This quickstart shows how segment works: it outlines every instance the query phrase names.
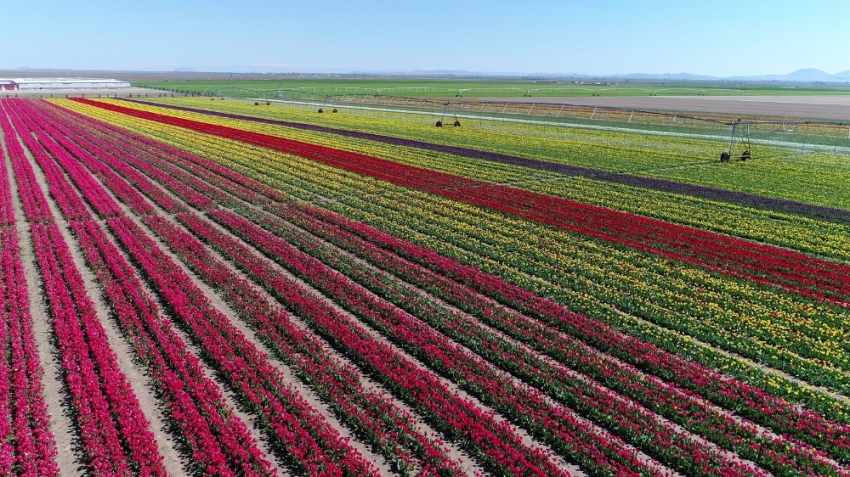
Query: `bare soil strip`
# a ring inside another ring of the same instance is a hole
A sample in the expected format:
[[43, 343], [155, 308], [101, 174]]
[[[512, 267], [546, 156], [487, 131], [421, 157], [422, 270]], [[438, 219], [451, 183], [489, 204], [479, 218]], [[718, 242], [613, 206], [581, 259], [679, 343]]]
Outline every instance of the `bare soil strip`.
[[[247, 424], [252, 436], [258, 443], [258, 447], [268, 456], [274, 456], [265, 434], [259, 430], [255, 417], [243, 411], [236, 396], [218, 377], [217, 372], [209, 368], [201, 358], [202, 353], [181, 326], [174, 324], [172, 328], [184, 342], [192, 353], [197, 357], [204, 373], [218, 384], [229, 406], [237, 416]], [[183, 264], [138, 218], [129, 208], [122, 204], [96, 175], [92, 175], [93, 180], [99, 183], [110, 197], [119, 205], [126, 216], [132, 220], [148, 234], [160, 248], [178, 264]], [[110, 230], [103, 221], [97, 220], [107, 234], [139, 277], [143, 277], [141, 281], [146, 291], [157, 303], [160, 310], [166, 309], [159, 297], [150, 287], [145, 279], [143, 274], [122, 248]], [[188, 270], [184, 268], [185, 272], [201, 289], [212, 304], [233, 321], [231, 309], [210, 289]], [[275, 458], [271, 463], [281, 476], [289, 475]], [[261, 351], [268, 354], [265, 350], [257, 346]], [[69, 180], [76, 190], [77, 186]], [[164, 213], [160, 214], [165, 217]]]
[[800, 118], [850, 120], [850, 96], [836, 95], [834, 96], [646, 96], [612, 97], [599, 96], [593, 97], [536, 97], [532, 99], [526, 98], [474, 98], [475, 102], [526, 103], [530, 105], [535, 103], [613, 107], [652, 110], [739, 114], [747, 116], [770, 116]]
[[[21, 255], [28, 290], [30, 311], [33, 321], [33, 330], [40, 360], [44, 373], [42, 377], [43, 392], [51, 420], [50, 427], [56, 441], [58, 454], [56, 460], [62, 475], [72, 477], [83, 476], [82, 445], [73, 422], [70, 402], [64, 397], [68, 395], [64, 381], [57, 347], [53, 338], [51, 322], [44, 298], [43, 287], [36, 261], [31, 240], [30, 227], [25, 217], [14, 174], [9, 173], [9, 179]], [[2, 133], [0, 138], [7, 170], [13, 171], [11, 161], [5, 154], [6, 146]]]

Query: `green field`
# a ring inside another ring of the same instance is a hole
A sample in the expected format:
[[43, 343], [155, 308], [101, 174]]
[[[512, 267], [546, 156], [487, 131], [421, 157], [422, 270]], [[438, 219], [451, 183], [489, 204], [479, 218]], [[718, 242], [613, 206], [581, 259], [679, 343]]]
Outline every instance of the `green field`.
[[751, 95], [839, 95], [850, 94], [850, 87], [830, 85], [805, 85], [785, 83], [706, 82], [700, 81], [641, 82], [617, 80], [579, 80], [585, 84], [576, 84], [569, 80], [522, 80], [407, 78], [313, 78], [237, 81], [202, 81], [193, 80], [132, 83], [136, 86], [215, 95], [218, 90], [228, 90], [226, 96], [240, 96], [239, 91], [243, 89], [246, 96], [256, 96], [258, 91], [293, 90], [320, 95], [348, 95], [352, 94], [432, 98], [454, 97], [459, 94], [465, 97], [522, 97], [529, 94], [534, 97], [625, 96], [643, 96], [653, 94], [661, 96], [677, 95], [682, 96], [706, 95], [715, 96]]

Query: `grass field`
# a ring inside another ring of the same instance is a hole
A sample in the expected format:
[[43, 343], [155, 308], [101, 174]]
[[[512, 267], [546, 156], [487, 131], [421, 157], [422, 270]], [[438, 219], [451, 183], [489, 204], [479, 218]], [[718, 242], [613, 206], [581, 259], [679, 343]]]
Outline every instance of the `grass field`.
[[617, 80], [577, 80], [585, 84], [575, 84], [568, 80], [504, 80], [384, 78], [344, 79], [339, 78], [232, 81], [174, 81], [132, 83], [136, 86], [175, 90], [183, 92], [215, 94], [215, 90], [228, 89], [233, 96], [235, 90], [245, 89], [258, 91], [295, 90], [321, 95], [364, 94], [421, 98], [439, 98], [460, 95], [464, 97], [521, 97], [528, 94], [539, 97], [622, 96], [644, 96], [652, 94], [660, 96], [694, 96], [698, 95], [721, 96], [750, 95], [837, 95], [850, 94], [850, 87], [826, 85], [775, 84], [736, 82], [706, 82], [696, 81], [640, 82]]

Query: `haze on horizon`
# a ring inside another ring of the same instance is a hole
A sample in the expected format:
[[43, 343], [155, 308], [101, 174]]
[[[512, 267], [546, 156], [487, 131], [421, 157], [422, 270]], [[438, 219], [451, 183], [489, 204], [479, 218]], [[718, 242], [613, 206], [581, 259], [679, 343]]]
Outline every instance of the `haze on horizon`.
[[309, 2], [254, 0], [238, 2], [216, 0], [171, 2], [161, 0], [114, 2], [91, 0], [81, 4], [51, 0], [34, 0], [4, 4], [0, 21], [5, 43], [0, 50], [0, 69], [31, 68], [90, 70], [147, 70], [166, 71], [184, 68], [204, 71], [263, 72], [401, 72], [451, 70], [491, 73], [616, 75], [634, 73], [658, 74], [683, 72], [721, 77], [784, 74], [803, 68], [817, 68], [833, 74], [850, 69], [850, 29], [845, 27], [850, 14], [850, 2], [835, 0], [776, 2], [763, 0], [686, 2], [670, 0], [576, 2], [572, 1], [440, 0], [418, 3], [365, 0], [357, 3], [338, 0], [316, 0]]

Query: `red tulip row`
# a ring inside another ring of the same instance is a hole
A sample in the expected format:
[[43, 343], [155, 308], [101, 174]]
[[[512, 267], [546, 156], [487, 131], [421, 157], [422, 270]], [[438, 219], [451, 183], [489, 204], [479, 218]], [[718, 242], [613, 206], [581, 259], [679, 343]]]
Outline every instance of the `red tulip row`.
[[[224, 267], [215, 267], [213, 258], [203, 251], [203, 246], [190, 236], [183, 235], [167, 222], [146, 219], [147, 224], [163, 238], [177, 237], [170, 242], [180, 245], [175, 251], [228, 300], [234, 309], [259, 330], [271, 345], [284, 355], [287, 362], [293, 364], [307, 381], [318, 386], [320, 395], [332, 402], [339, 414], [369, 436], [370, 440], [401, 470], [411, 468], [411, 460], [416, 456], [421, 475], [436, 474], [450, 475], [459, 473], [459, 467], [433, 439], [413, 429], [413, 418], [404, 410], [393, 405], [383, 396], [366, 390], [360, 382], [360, 375], [356, 370], [333, 359], [311, 335], [297, 329], [283, 312], [272, 304], [245, 281], [235, 276]], [[134, 177], [133, 182], [143, 190], [153, 193], [154, 201], [172, 200], [153, 190], [156, 186], [110, 154], [97, 156], [102, 162], [107, 163], [126, 178]], [[113, 153], [120, 154], [117, 144], [106, 144], [102, 142], [97, 147], [112, 148]], [[81, 143], [86, 140], [79, 129], [73, 138]], [[122, 155], [123, 159], [129, 162], [135, 159], [130, 155]], [[140, 150], [134, 150], [134, 154], [145, 154]], [[132, 207], [137, 207], [135, 203], [127, 202]]]
[[[152, 282], [156, 284], [175, 316], [180, 317], [201, 344], [205, 356], [215, 363], [241, 395], [261, 416], [276, 438], [282, 450], [290, 455], [292, 463], [311, 475], [374, 475], [375, 471], [354, 448], [347, 444], [292, 387], [284, 384], [284, 378], [253, 345], [229, 321], [224, 315], [212, 307], [202, 292], [180, 268], [131, 220], [124, 216], [107, 218], [107, 223], [112, 231]], [[86, 179], [92, 177], [76, 159], [97, 164], [91, 157], [60, 134], [50, 136], [81, 155], [74, 159], [62, 148], [51, 148], [55, 158], [77, 185], [89, 204], [105, 196], [112, 203], [110, 207], [119, 208], [99, 183]], [[111, 171], [103, 167], [99, 172], [108, 182]], [[29, 107], [21, 106], [34, 116], [38, 114]], [[136, 191], [118, 189], [125, 193]]]
[[[343, 420], [351, 425], [379, 450], [396, 469], [406, 473], [415, 472], [419, 475], [456, 475], [461, 473], [459, 464], [451, 458], [439, 440], [417, 429], [413, 416], [391, 402], [392, 398], [381, 392], [371, 391], [364, 387], [361, 373], [356, 369], [333, 358], [316, 338], [295, 325], [286, 313], [256, 290], [251, 283], [241, 278], [207, 251], [205, 246], [194, 237], [169, 222], [160, 221], [150, 227], [172, 244], [174, 252], [221, 293], [231, 306], [240, 310], [242, 316], [251, 323], [272, 349], [278, 350], [285, 360], [293, 365], [300, 376], [317, 391], [318, 395], [326, 400]], [[184, 224], [196, 217], [191, 214], [182, 214], [178, 217]]]
[[[828, 448], [835, 457], [846, 458], [847, 450], [847, 433], [820, 418], [810, 419], [814, 413], [801, 413], [783, 401], [775, 400], [769, 407], [758, 401], [770, 396], [756, 396], [755, 406], [751, 411], [761, 417], [770, 419], [770, 415], [779, 412], [779, 423], [767, 421], [780, 432], [790, 431], [815, 445]], [[739, 426], [735, 420], [704, 407], [699, 400], [688, 398], [688, 418], [684, 424], [698, 429], [702, 427], [710, 434], [715, 434], [730, 445], [740, 445], [740, 439], [755, 435], [753, 427]], [[470, 290], [463, 290], [461, 285], [445, 277], [440, 277], [426, 269], [401, 259], [394, 254], [385, 252], [379, 263], [385, 268], [395, 260], [401, 261], [391, 267], [394, 273], [405, 274], [407, 280], [426, 280], [425, 285], [442, 292], [445, 299], [447, 294], [450, 302], [453, 296], [455, 305], [470, 307], [465, 301], [476, 294]], [[783, 447], [790, 443], [781, 438], [774, 441], [766, 440], [759, 443], [753, 442], [739, 449], [745, 456], [750, 452], [766, 466], [795, 466], [794, 459], [804, 462], [817, 462], [821, 460], [816, 452], [791, 444], [790, 450]], [[551, 330], [546, 330], [550, 335], [541, 334], [541, 329], [524, 317], [518, 326], [503, 331], [518, 333], [517, 337], [524, 337], [520, 330], [533, 333], [525, 336], [527, 343], [551, 343], [550, 352], [559, 352], [562, 359], [568, 359], [568, 363], [581, 363], [583, 357], [585, 366], [595, 365], [588, 357], [589, 351], [582, 344], [574, 339], [567, 341], [574, 344], [570, 355], [565, 355], [553, 345], [565, 340], [570, 336]], [[676, 399], [681, 399], [688, 394], [666, 387], [638, 390], [633, 389], [634, 383], [624, 380], [621, 387], [631, 391], [636, 398], [644, 398], [640, 401], [656, 409], [666, 404], [672, 409], [677, 405]], [[182, 159], [176, 162], [199, 177], [206, 171], [205, 179], [212, 174], [204, 166], [210, 162], [182, 152]], [[295, 220], [300, 225], [315, 231], [316, 226], [309, 219], [299, 218], [301, 214], [292, 208], [280, 207], [275, 211], [289, 221]], [[615, 376], [624, 372], [615, 369], [611, 363], [606, 363], [609, 369], [589, 370], [595, 376]], [[340, 240], [345, 234], [337, 228], [320, 235], [329, 241]], [[489, 321], [495, 326], [517, 320], [508, 320], [509, 316], [490, 316]], [[227, 174], [233, 179], [226, 182], [234, 183], [243, 180], [238, 174], [226, 169], [218, 172]], [[710, 397], [728, 404], [730, 395], [722, 396], [709, 392]], [[355, 250], [362, 254], [364, 243], [355, 246]], [[268, 228], [277, 225], [273, 220], [263, 224]], [[733, 393], [737, 403], [741, 402], [742, 395]], [[152, 147], [158, 145], [153, 141], [143, 138]], [[704, 375], [704, 370], [697, 369], [696, 376]], [[229, 191], [242, 196], [240, 189]], [[484, 308], [483, 313], [493, 312]], [[767, 414], [759, 412], [763, 407]], [[588, 368], [584, 366], [583, 371], [588, 372]], [[497, 315], [500, 309], [494, 308]], [[476, 315], [481, 316], [482, 309]], [[611, 383], [610, 377], [606, 383]], [[739, 403], [732, 406], [739, 407]]]
[[79, 98], [80, 102], [133, 116], [261, 146], [312, 159], [352, 171], [551, 225], [585, 235], [677, 260], [706, 267], [719, 273], [742, 277], [763, 285], [778, 285], [807, 297], [827, 300], [850, 306], [850, 266], [831, 262], [792, 251], [626, 213], [580, 203], [569, 200], [402, 164], [365, 155], [258, 133]]
[[[451, 434], [462, 436], [473, 452], [486, 457], [493, 467], [510, 471], [532, 471], [565, 476], [542, 452], [529, 448], [522, 443], [509, 426], [502, 424], [450, 391], [434, 376], [393, 352], [390, 348], [368, 337], [352, 323], [353, 330], [343, 324], [339, 319], [348, 320], [327, 305], [321, 298], [315, 297], [294, 282], [287, 283], [268, 268], [260, 269], [261, 274], [270, 278], [277, 286], [274, 291], [289, 298], [288, 303], [307, 312], [306, 316], [313, 320], [320, 319], [324, 327], [334, 329], [349, 349], [361, 350], [367, 345], [374, 351], [354, 353], [355, 360], [366, 359], [373, 370], [383, 375], [393, 386], [401, 389], [404, 396], [414, 396], [410, 403], [417, 407], [425, 406]], [[175, 250], [188, 241], [188, 237], [173, 236], [168, 241]], [[252, 256], [243, 258], [252, 263], [258, 259]]]
[[[162, 319], [152, 298], [144, 292], [139, 280], [119, 251], [107, 238], [102, 228], [88, 216], [70, 222], [83, 251], [97, 276], [123, 329], [135, 339], [130, 342], [142, 362], [146, 363], [173, 419], [190, 449], [196, 467], [206, 475], [273, 475], [269, 465], [251, 436], [247, 427], [224, 402], [219, 387], [205, 375], [199, 363], [167, 321]], [[46, 162], [44, 167], [53, 170], [52, 176], [59, 180], [50, 184], [50, 191], [67, 214], [86, 207], [53, 163]]]
[[[425, 280], [429, 290], [442, 290], [442, 296], [460, 307], [473, 295], [472, 288], [544, 320], [549, 330], [561, 329], [599, 348], [697, 393], [728, 409], [734, 409], [781, 434], [788, 434], [827, 451], [835, 457], [846, 462], [850, 451], [850, 427], [827, 420], [816, 413], [802, 410], [757, 388], [722, 375], [710, 369], [669, 353], [641, 340], [624, 335], [597, 321], [574, 313], [550, 301], [532, 294], [472, 267], [465, 266], [429, 250], [320, 209], [306, 209], [323, 221], [347, 228], [391, 252], [382, 260], [398, 260], [397, 253], [421, 264], [421, 269], [412, 268], [410, 262], [397, 263], [394, 272], [405, 273], [408, 280]], [[252, 180], [210, 161], [110, 126], [103, 125], [127, 140], [148, 146], [195, 175], [223, 187]], [[291, 207], [276, 206], [268, 209], [287, 220], [301, 220], [298, 224], [309, 228], [311, 221], [297, 218], [302, 214]], [[247, 200], [253, 200], [240, 187], [226, 190]], [[536, 332], [529, 343], [540, 343], [553, 340]], [[335, 229], [322, 236], [331, 242], [343, 235]], [[568, 335], [557, 331], [556, 339], [565, 340]], [[426, 266], [436, 269], [429, 276]], [[278, 194], [268, 196], [274, 200], [281, 199]], [[507, 318], [501, 318], [490, 322], [497, 324]], [[522, 326], [532, 326], [529, 321], [523, 321]], [[389, 262], [382, 261], [380, 266], [387, 267]], [[226, 178], [222, 183], [216, 176]]]
[[[91, 301], [65, 241], [55, 223], [31, 223], [31, 231], [36, 258], [41, 271], [67, 385], [71, 394], [80, 434], [91, 472], [97, 475], [123, 475], [131, 472], [140, 475], [166, 475], [152, 432], [126, 377], [118, 366], [116, 356], [110, 347]], [[13, 158], [13, 165], [16, 177], [27, 177], [18, 183], [21, 197], [44, 195], [36, 183], [33, 171], [25, 157]], [[13, 113], [11, 122], [40, 164], [47, 159], [42, 149]], [[44, 171], [49, 184], [58, 179], [48, 171]], [[45, 199], [30, 197], [23, 202], [44, 203]], [[27, 218], [50, 219], [45, 210], [44, 214]]]
[[[33, 321], [30, 311], [28, 289], [20, 254], [18, 231], [16, 226], [8, 172], [5, 160], [0, 165], [0, 241], [2, 245], [0, 265], [0, 346], [6, 350], [0, 364], [0, 475], [45, 476], [56, 476], [60, 472], [55, 460], [57, 452], [55, 440], [50, 428], [50, 418], [44, 396], [41, 379], [43, 373], [33, 331]], [[3, 124], [2, 132], [10, 157], [23, 157], [23, 151], [9, 124], [4, 111], [0, 107], [0, 120]], [[0, 159], [4, 156], [0, 148]]]
[[0, 314], [5, 324], [2, 328], [2, 345], [7, 350], [5, 359], [0, 366], [0, 378], [2, 385], [2, 432], [3, 440], [0, 471], [3, 475], [54, 476], [60, 474], [54, 458], [57, 452], [54, 437], [50, 429], [50, 420], [41, 382], [42, 370], [33, 332], [33, 324], [29, 309], [27, 286], [19, 251], [17, 231], [14, 227], [2, 229], [0, 236], [3, 246], [0, 268], [4, 273], [5, 296], [0, 300], [0, 307], [4, 310]]

